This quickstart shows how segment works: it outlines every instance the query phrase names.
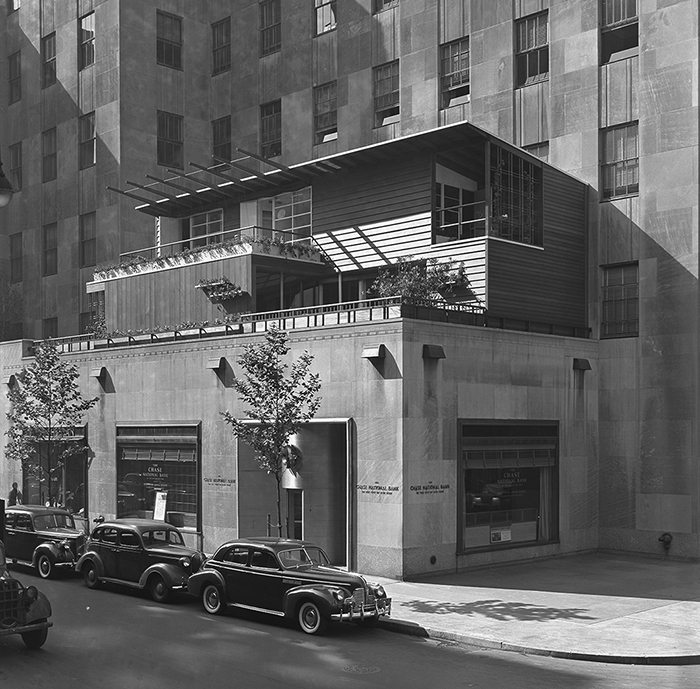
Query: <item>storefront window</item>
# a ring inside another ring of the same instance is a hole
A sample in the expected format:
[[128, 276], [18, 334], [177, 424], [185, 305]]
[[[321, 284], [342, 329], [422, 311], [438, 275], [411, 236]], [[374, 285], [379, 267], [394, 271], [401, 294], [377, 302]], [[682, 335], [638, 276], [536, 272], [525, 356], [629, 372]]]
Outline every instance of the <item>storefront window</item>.
[[497, 547], [528, 542], [537, 542], [557, 540], [557, 424], [474, 424], [466, 422], [462, 425], [462, 472], [463, 508], [461, 518], [462, 549]]

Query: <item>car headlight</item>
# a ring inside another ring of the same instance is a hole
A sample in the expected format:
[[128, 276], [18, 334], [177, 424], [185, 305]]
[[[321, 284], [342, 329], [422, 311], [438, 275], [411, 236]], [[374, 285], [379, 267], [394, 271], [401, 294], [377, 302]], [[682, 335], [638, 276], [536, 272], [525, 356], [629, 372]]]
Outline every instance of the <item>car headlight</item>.
[[345, 599], [345, 593], [341, 590], [336, 590], [332, 592], [334, 596], [339, 603], [342, 603]]
[[373, 585], [373, 586], [376, 597], [380, 597], [381, 598], [386, 597], [386, 593], [385, 590], [382, 585], [377, 584]]
[[28, 586], [24, 591], [24, 602], [26, 607], [28, 608], [37, 600], [38, 596], [38, 591], [36, 587], [32, 586]]
[[192, 563], [191, 558], [187, 557], [181, 557], [179, 561], [183, 568], [188, 569], [190, 568]]

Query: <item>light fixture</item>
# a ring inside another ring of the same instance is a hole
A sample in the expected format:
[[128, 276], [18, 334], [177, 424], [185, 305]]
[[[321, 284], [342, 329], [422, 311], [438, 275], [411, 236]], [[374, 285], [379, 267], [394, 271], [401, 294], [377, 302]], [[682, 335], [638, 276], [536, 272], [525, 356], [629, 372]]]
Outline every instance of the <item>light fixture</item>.
[[0, 208], [8, 205], [13, 197], [14, 191], [9, 180], [5, 175], [2, 169], [2, 162], [0, 158]]

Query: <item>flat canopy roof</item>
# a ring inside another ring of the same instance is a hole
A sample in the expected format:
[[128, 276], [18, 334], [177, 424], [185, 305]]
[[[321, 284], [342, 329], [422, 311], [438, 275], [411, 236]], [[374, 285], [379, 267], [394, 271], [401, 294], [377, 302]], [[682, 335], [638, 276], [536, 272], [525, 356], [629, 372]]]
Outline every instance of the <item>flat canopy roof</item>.
[[[128, 189], [107, 188], [142, 203], [136, 206], [137, 210], [154, 216], [175, 217], [186, 217], [225, 200], [239, 201], [264, 197], [312, 184], [315, 178], [361, 167], [368, 167], [408, 155], [445, 152], [457, 148], [482, 147], [488, 140], [543, 165], [541, 160], [467, 122], [461, 122], [335, 154], [294, 165], [287, 166], [240, 148], [235, 149], [243, 157], [230, 161], [218, 160], [214, 165], [207, 167], [191, 162], [192, 171], [184, 173], [168, 169], [171, 177], [163, 178], [147, 175], [148, 185], [127, 181]], [[250, 166], [260, 163], [273, 169], [262, 173]]]

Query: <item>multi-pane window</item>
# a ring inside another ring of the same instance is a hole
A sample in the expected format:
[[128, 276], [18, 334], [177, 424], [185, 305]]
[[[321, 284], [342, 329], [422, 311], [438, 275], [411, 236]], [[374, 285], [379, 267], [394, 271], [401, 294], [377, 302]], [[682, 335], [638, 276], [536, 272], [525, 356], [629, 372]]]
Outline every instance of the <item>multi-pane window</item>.
[[337, 82], [334, 81], [315, 88], [313, 92], [314, 102], [314, 121], [315, 143], [318, 144], [337, 139], [338, 134], [337, 123]]
[[80, 259], [80, 268], [96, 265], [96, 214], [92, 212], [80, 216], [79, 221]]
[[15, 283], [23, 281], [23, 258], [22, 233], [17, 233], [9, 236], [10, 244], [10, 282]]
[[639, 146], [638, 123], [634, 122], [620, 126], [609, 128], [603, 131], [603, 153], [602, 176], [603, 198], [610, 198], [639, 193]]
[[57, 224], [53, 223], [43, 227], [43, 258], [42, 273], [44, 276], [57, 274]]
[[50, 318], [43, 319], [42, 328], [42, 335], [44, 339], [56, 338], [58, 335], [58, 321], [56, 317], [52, 317]]
[[104, 320], [105, 312], [104, 303], [105, 291], [97, 291], [99, 292], [87, 293], [88, 305], [87, 303], [88, 311], [81, 313], [81, 333], [95, 332], [100, 322]]
[[9, 103], [11, 104], [20, 100], [22, 95], [21, 82], [21, 52], [18, 51], [8, 57], [9, 77]]
[[177, 16], [158, 11], [157, 14], [157, 62], [158, 64], [178, 69], [182, 69], [182, 49], [183, 45], [182, 36], [182, 18]]
[[22, 189], [22, 142], [19, 142], [9, 147], [9, 178], [14, 191], [18, 191]]
[[231, 67], [231, 21], [229, 17], [212, 25], [212, 74], [215, 75], [228, 71]]
[[79, 118], [78, 130], [79, 138], [79, 164], [81, 170], [94, 165], [96, 160], [95, 112], [91, 112]]
[[516, 23], [516, 86], [522, 86], [548, 79], [549, 73], [548, 14], [544, 13], [522, 19]]
[[627, 22], [637, 21], [638, 15], [637, 0], [603, 0], [602, 23], [604, 27], [608, 27]]
[[399, 6], [399, 0], [373, 0], [373, 9], [374, 13], [376, 13]]
[[95, 63], [95, 14], [92, 12], [80, 18], [78, 55], [79, 71]]
[[441, 83], [442, 107], [444, 108], [469, 101], [470, 87], [470, 62], [469, 39], [464, 37], [463, 39], [441, 46]]
[[639, 51], [639, 37], [637, 0], [604, 0], [602, 17], [601, 52], [601, 63], [605, 64], [638, 55]]
[[293, 233], [291, 238], [297, 239], [311, 235], [311, 186], [303, 189], [278, 195], [273, 200], [274, 230]]
[[315, 0], [316, 26], [316, 34], [318, 35], [335, 29], [337, 25], [336, 13], [337, 5], [337, 0]]
[[42, 88], [48, 87], [56, 82], [56, 36], [55, 32], [42, 38], [41, 43], [42, 79]]
[[261, 105], [261, 155], [267, 158], [280, 156], [282, 152], [281, 113], [281, 100]]
[[57, 179], [57, 136], [56, 127], [43, 132], [42, 137], [42, 181], [46, 182]]
[[477, 200], [476, 192], [461, 186], [439, 182], [435, 186], [435, 218], [433, 240], [435, 244], [450, 241], [458, 241], [485, 235], [484, 200]]
[[281, 5], [280, 0], [261, 0], [260, 5], [260, 39], [261, 43], [260, 47], [261, 57], [281, 50]]
[[159, 165], [174, 167], [181, 169], [184, 168], [184, 138], [183, 134], [184, 128], [183, 117], [175, 114], [159, 111], [158, 113], [157, 134], [157, 160]]
[[203, 246], [207, 244], [220, 243], [222, 239], [223, 223], [223, 212], [221, 209], [198, 214], [190, 218], [190, 237], [193, 239], [192, 244], [193, 247]]
[[400, 112], [399, 99], [399, 62], [398, 60], [373, 68], [373, 86], [375, 121], [375, 126], [378, 127], [393, 123], [398, 121]]
[[212, 121], [212, 140], [213, 148], [212, 152], [214, 157], [218, 159], [227, 161], [231, 160], [232, 155], [231, 134], [231, 117], [228, 116]]
[[639, 279], [637, 263], [602, 267], [602, 303], [601, 338], [633, 336], [639, 335]]

